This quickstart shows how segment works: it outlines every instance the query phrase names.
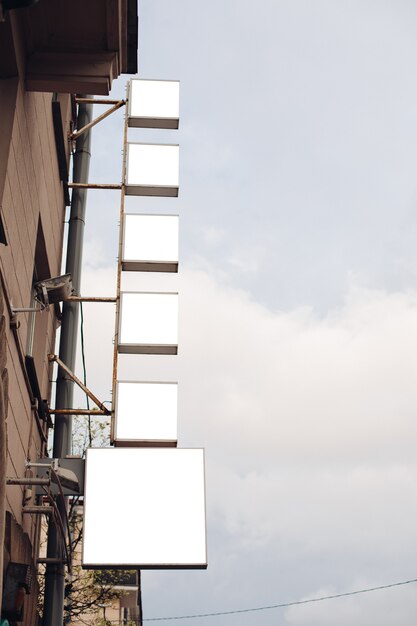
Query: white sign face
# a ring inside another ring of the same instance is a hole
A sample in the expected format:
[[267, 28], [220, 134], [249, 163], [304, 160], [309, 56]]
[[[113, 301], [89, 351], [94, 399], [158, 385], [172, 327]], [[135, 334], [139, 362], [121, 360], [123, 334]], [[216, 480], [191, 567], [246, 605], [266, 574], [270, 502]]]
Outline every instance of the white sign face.
[[122, 353], [141, 353], [176, 354], [178, 342], [178, 293], [137, 293], [125, 292], [121, 294], [120, 311], [119, 338], [118, 350]]
[[128, 124], [132, 127], [168, 128], [177, 129], [179, 124], [179, 81], [132, 79], [130, 85]]
[[126, 214], [124, 219], [123, 240], [122, 269], [126, 271], [178, 271], [178, 240], [179, 218], [175, 215], [158, 215]]
[[153, 448], [101, 448], [103, 449], [87, 449], [84, 512], [83, 563], [84, 568], [203, 569], [207, 568], [204, 474], [204, 451], [199, 449]]
[[116, 393], [115, 428], [114, 438], [116, 445], [144, 445], [157, 442], [161, 445], [176, 445], [177, 439], [177, 383], [118, 382]]
[[127, 177], [125, 190], [127, 195], [148, 195], [177, 196], [179, 183], [179, 146], [175, 145], [134, 143], [129, 143], [127, 147]]

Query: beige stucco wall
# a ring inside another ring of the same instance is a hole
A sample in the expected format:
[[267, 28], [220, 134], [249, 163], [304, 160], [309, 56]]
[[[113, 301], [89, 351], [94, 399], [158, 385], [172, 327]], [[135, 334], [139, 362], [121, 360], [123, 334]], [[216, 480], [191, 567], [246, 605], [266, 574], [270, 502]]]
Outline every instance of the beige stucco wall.
[[[20, 328], [13, 331], [11, 307], [26, 307], [31, 305], [35, 254], [39, 224], [43, 234], [45, 245], [44, 255], [51, 277], [61, 274], [61, 258], [65, 210], [63, 190], [59, 175], [52, 117], [52, 94], [27, 93], [22, 82], [18, 82], [17, 90], [7, 98], [2, 98], [3, 104], [9, 102], [8, 119], [12, 121], [9, 141], [0, 145], [0, 160], [7, 165], [0, 174], [0, 192], [0, 209], [8, 245], [0, 245], [0, 295], [3, 303], [4, 333], [0, 364], [8, 373], [8, 401], [4, 407], [0, 402], [0, 469], [2, 476], [21, 477], [25, 475], [25, 460], [35, 461], [46, 452], [46, 423], [36, 420], [31, 405], [30, 387], [24, 367], [24, 357], [28, 350], [28, 337], [31, 313], [19, 313], [15, 316]], [[46, 355], [54, 350], [56, 320], [53, 307], [48, 311], [36, 313], [35, 330], [37, 334], [35, 362], [42, 398], [49, 399], [51, 371]], [[34, 516], [22, 515], [24, 488], [7, 485], [5, 505], [15, 523], [11, 551], [19, 555], [19, 543], [32, 544], [32, 557], [37, 549], [38, 523]], [[70, 96], [61, 96], [64, 129], [68, 131], [71, 112]], [[33, 598], [27, 597], [26, 624], [33, 623]], [[9, 87], [11, 81], [0, 81], [0, 93]], [[4, 451], [4, 426], [7, 431], [6, 456], [2, 458]], [[1, 515], [0, 540], [5, 520]], [[6, 556], [5, 567], [8, 559], [14, 559], [13, 554]], [[3, 387], [7, 380], [3, 375]]]

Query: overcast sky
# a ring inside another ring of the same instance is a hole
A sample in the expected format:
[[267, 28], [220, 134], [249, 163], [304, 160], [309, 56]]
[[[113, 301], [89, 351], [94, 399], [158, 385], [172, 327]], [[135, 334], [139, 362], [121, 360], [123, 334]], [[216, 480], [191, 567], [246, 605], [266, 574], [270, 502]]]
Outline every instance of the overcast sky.
[[[122, 357], [119, 378], [134, 380], [179, 380], [179, 446], [206, 448], [209, 569], [205, 572], [143, 572], [144, 618], [217, 612], [276, 604], [417, 578], [417, 255], [417, 5], [410, 0], [211, 0], [141, 0], [139, 4], [139, 77], [181, 80], [180, 131], [131, 130], [130, 139], [180, 144], [180, 195], [178, 199], [129, 199], [128, 211], [180, 213], [180, 276], [130, 276], [125, 283], [143, 289], [180, 289], [179, 357]], [[255, 613], [179, 621], [185, 624], [308, 626], [415, 626], [417, 584], [359, 596]], [[118, 192], [89, 192], [83, 295], [114, 295], [116, 278]], [[114, 312], [111, 305], [85, 305], [88, 384], [102, 399], [110, 399]], [[91, 182], [121, 182], [122, 117], [118, 115], [94, 130]], [[126, 78], [119, 79], [111, 96], [124, 95]]]

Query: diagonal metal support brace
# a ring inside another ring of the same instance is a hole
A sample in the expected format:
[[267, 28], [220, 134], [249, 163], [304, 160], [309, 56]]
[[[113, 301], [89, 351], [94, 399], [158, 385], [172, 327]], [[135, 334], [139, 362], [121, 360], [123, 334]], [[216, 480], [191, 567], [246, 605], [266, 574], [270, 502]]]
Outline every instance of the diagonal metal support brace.
[[[63, 362], [57, 355], [53, 354], [49, 354], [48, 357], [49, 362], [56, 362], [61, 369], [80, 387], [99, 408], [102, 412], [101, 415], [111, 415], [111, 411], [87, 388]], [[72, 409], [64, 410], [66, 409], [62, 410], [64, 414], [68, 414]], [[51, 413], [55, 412], [52, 408]]]
[[[77, 131], [69, 134], [69, 139], [74, 141], [81, 135], [110, 115], [119, 109], [126, 104], [126, 100], [120, 100], [115, 103], [112, 107]], [[112, 104], [112, 102], [100, 101], [95, 101], [91, 98], [90, 102], [92, 101], [97, 104]], [[87, 99], [83, 99], [84, 102]]]

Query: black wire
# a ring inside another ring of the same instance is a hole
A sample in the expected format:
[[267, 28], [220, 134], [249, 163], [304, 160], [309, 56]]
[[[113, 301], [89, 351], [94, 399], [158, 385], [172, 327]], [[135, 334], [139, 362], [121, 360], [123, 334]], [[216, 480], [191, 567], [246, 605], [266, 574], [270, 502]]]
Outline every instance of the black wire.
[[[87, 387], [87, 380], [86, 365], [85, 356], [84, 333], [84, 325], [83, 304], [84, 303], [80, 302], [80, 328], [81, 348], [83, 371], [83, 381], [85, 386]], [[89, 446], [91, 447], [92, 443], [91, 422], [91, 415], [88, 415], [88, 428]], [[86, 393], [86, 404], [88, 411], [90, 408], [89, 397]]]
[[[87, 386], [87, 382], [86, 365], [85, 356], [84, 333], [84, 321], [83, 308], [83, 304], [84, 303], [80, 302], [80, 327], [81, 349], [82, 358], [83, 372], [83, 382], [85, 386]], [[89, 398], [86, 393], [86, 399], [87, 409], [90, 409], [89, 402]]]
[[144, 618], [143, 621], [156, 621], [169, 620], [190, 619], [229, 615], [283, 608], [311, 603], [367, 593], [390, 588], [409, 584], [417, 582], [417, 579], [412, 579], [410, 580], [402, 581], [370, 588], [363, 589], [331, 595], [324, 596], [303, 600], [282, 603], [274, 605], [251, 608], [236, 610], [189, 615], [151, 618]]

